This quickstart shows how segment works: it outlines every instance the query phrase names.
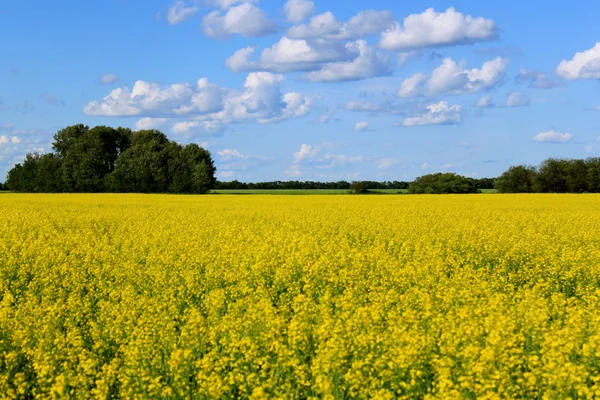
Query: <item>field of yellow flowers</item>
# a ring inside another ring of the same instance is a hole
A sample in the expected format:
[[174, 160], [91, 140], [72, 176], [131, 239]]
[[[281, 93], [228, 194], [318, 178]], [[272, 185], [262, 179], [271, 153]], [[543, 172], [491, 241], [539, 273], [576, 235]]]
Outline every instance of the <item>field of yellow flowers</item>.
[[600, 195], [351, 196], [269, 196], [32, 195], [0, 194], [0, 397], [5, 398], [410, 398], [448, 399], [453, 398], [590, 398], [600, 396]]

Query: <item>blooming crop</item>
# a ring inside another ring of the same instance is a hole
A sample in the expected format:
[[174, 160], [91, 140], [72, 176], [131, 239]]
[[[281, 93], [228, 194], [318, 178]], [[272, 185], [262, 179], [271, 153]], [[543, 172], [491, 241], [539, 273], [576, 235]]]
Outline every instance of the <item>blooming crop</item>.
[[588, 398], [600, 396], [600, 195], [347, 196], [280, 196], [0, 195], [0, 398], [77, 398], [410, 398]]

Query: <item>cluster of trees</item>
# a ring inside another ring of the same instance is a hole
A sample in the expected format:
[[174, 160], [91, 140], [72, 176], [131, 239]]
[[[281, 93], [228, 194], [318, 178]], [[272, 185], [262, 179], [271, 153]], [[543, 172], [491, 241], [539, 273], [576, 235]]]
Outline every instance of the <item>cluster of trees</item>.
[[600, 158], [576, 159], [559, 159], [551, 158], [542, 162], [538, 167], [525, 165], [512, 166], [496, 180], [496, 189], [502, 193], [600, 193]]
[[9, 171], [6, 186], [11, 190], [19, 192], [92, 192], [187, 193], [205, 193], [214, 187], [216, 180], [215, 175], [216, 169], [210, 153], [196, 144], [181, 145], [168, 139], [166, 135], [156, 130], [146, 130], [134, 132], [126, 128], [115, 128], [100, 126], [91, 129], [84, 125], [74, 125], [58, 131], [54, 136], [53, 153], [43, 154], [28, 154], [25, 160]]
[[409, 193], [414, 194], [461, 194], [478, 193], [479, 189], [477, 186], [476, 180], [453, 173], [436, 173], [419, 177], [409, 185]]

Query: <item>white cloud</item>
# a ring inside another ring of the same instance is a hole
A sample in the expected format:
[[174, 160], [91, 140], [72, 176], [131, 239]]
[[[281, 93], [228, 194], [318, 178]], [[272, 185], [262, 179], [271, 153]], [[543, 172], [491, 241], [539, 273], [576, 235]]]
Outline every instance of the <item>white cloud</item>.
[[495, 59], [484, 63], [481, 69], [464, 69], [464, 62], [458, 64], [450, 58], [444, 59], [442, 65], [434, 70], [430, 76], [420, 73], [415, 74], [403, 82], [398, 93], [399, 97], [413, 97], [422, 95], [427, 96], [450, 95], [455, 95], [475, 93], [488, 88], [494, 87], [500, 83], [504, 77], [508, 64], [508, 60], [499, 57]]
[[426, 162], [425, 162], [421, 164], [420, 167], [422, 169], [427, 169], [429, 166], [430, 165]]
[[214, 11], [203, 17], [202, 24], [205, 35], [215, 38], [226, 38], [236, 34], [247, 37], [257, 37], [266, 35], [275, 32], [276, 28], [268, 18], [264, 11], [255, 6], [250, 3], [244, 3], [230, 8], [225, 12]]
[[476, 106], [480, 108], [493, 108], [495, 105], [490, 95], [486, 95], [482, 97], [477, 101]]
[[315, 5], [313, 1], [307, 0], [288, 0], [284, 6], [284, 10], [286, 14], [288, 21], [295, 23], [299, 23], [303, 21], [313, 15], [315, 11]]
[[404, 118], [403, 125], [404, 127], [408, 127], [432, 125], [443, 125], [460, 124], [462, 120], [461, 112], [462, 110], [461, 106], [457, 105], [450, 105], [445, 101], [440, 101], [439, 103], [431, 104], [426, 107], [426, 111], [416, 116]]
[[550, 89], [565, 86], [564, 81], [557, 80], [553, 80], [549, 78], [543, 73], [539, 71], [534, 71], [526, 69], [521, 67], [519, 70], [519, 73], [515, 79], [517, 83], [523, 83], [528, 85], [533, 88]]
[[219, 8], [223, 10], [225, 10], [233, 6], [234, 5], [242, 3], [249, 3], [254, 4], [258, 3], [258, 0], [205, 0], [204, 2], [207, 7], [214, 7]]
[[241, 153], [237, 150], [233, 149], [225, 149], [216, 153], [221, 157], [222, 161], [226, 161], [234, 159], [246, 159], [249, 157]]
[[459, 164], [453, 163], [448, 163], [441, 166], [441, 169], [446, 171], [449, 170], [455, 169], [459, 167]]
[[218, 136], [224, 132], [227, 127], [219, 121], [214, 121], [185, 121], [174, 124], [171, 129], [172, 133], [186, 139], [199, 136], [202, 137]]
[[544, 143], [566, 143], [571, 142], [574, 136], [569, 133], [562, 133], [552, 130], [540, 133], [533, 138], [534, 141]]
[[162, 118], [183, 118], [187, 120], [175, 123], [172, 132], [188, 136], [193, 133], [204, 135], [212, 133], [220, 134], [227, 124], [246, 121], [256, 121], [262, 123], [277, 122], [306, 115], [311, 110], [311, 103], [309, 99], [296, 92], [282, 94], [280, 86], [284, 80], [284, 76], [263, 72], [256, 72], [248, 75], [242, 91], [235, 91], [212, 84], [205, 78], [201, 79], [194, 85], [187, 83], [163, 86], [138, 80], [131, 91], [128, 87], [114, 89], [109, 95], [98, 101], [92, 101], [83, 108], [86, 115], [119, 117], [136, 116], [144, 118], [152, 118], [156, 120], [144, 120], [141, 124], [154, 122]]
[[403, 24], [397, 23], [390, 29], [382, 33], [380, 47], [388, 50], [399, 51], [405, 51], [422, 48], [431, 47], [452, 46], [462, 44], [469, 44], [482, 41], [495, 40], [498, 36], [498, 27], [494, 21], [480, 17], [476, 18], [469, 15], [465, 16], [451, 7], [444, 12], [436, 12], [432, 7], [420, 14], [413, 14], [405, 18]]
[[14, 136], [10, 137], [10, 136], [3, 135], [1, 136], [0, 137], [0, 147], [7, 144], [19, 144], [21, 141], [22, 140], [18, 137]]
[[366, 41], [360, 40], [355, 43], [349, 45], [352, 52], [358, 52], [358, 57], [351, 61], [326, 64], [320, 70], [311, 72], [304, 75], [305, 79], [312, 82], [326, 82], [356, 80], [364, 79], [381, 76], [386, 76], [391, 74], [389, 59], [386, 55], [369, 46]]
[[363, 121], [355, 124], [355, 126], [354, 130], [357, 132], [364, 132], [368, 130], [369, 128], [369, 122], [365, 121]]
[[256, 49], [250, 47], [240, 49], [226, 61], [226, 66], [234, 72], [247, 71], [267, 71], [279, 73], [298, 71], [308, 71], [315, 70], [325, 63], [347, 61], [359, 56], [359, 49], [355, 46], [338, 42], [333, 42], [321, 40], [295, 40], [283, 36], [280, 41], [269, 48], [264, 49], [257, 61], [250, 60]]
[[369, 10], [365, 11], [361, 11], [347, 22], [341, 22], [330, 12], [326, 12], [313, 17], [307, 24], [295, 25], [288, 30], [286, 36], [295, 39], [316, 39], [316, 38], [328, 40], [353, 40], [363, 38], [370, 35], [381, 32], [391, 26], [393, 19], [393, 14], [389, 11], [380, 11]]
[[300, 150], [294, 154], [294, 164], [298, 164], [306, 159], [314, 158], [318, 155], [321, 150], [321, 146], [317, 145], [302, 144]]
[[319, 118], [319, 122], [326, 124], [327, 123], [331, 121], [331, 120], [334, 116], [334, 112], [330, 110], [320, 116]]
[[521, 107], [530, 105], [531, 101], [529, 97], [526, 95], [516, 92], [515, 93], [511, 93], [507, 98], [506, 107]]
[[0, 125], [0, 130], [5, 131], [9, 130], [13, 130], [15, 126], [16, 125], [12, 123], [8, 123], [1, 126]]
[[600, 42], [597, 42], [593, 48], [582, 52], [577, 52], [571, 60], [563, 60], [556, 69], [557, 74], [567, 80], [586, 79], [600, 79]]
[[167, 20], [170, 25], [176, 25], [192, 17], [196, 14], [199, 9], [195, 2], [189, 6], [186, 6], [186, 2], [182, 0], [177, 0], [169, 9], [167, 15]]
[[100, 84], [105, 85], [113, 84], [119, 80], [119, 78], [117, 75], [113, 74], [104, 74], [100, 79]]
[[378, 169], [385, 170], [390, 168], [398, 164], [399, 162], [400, 161], [394, 158], [384, 158], [379, 161], [378, 165]]
[[155, 129], [165, 124], [168, 120], [169, 119], [163, 118], [154, 118], [146, 117], [139, 120], [135, 123], [135, 129], [139, 131], [140, 130], [148, 130]]

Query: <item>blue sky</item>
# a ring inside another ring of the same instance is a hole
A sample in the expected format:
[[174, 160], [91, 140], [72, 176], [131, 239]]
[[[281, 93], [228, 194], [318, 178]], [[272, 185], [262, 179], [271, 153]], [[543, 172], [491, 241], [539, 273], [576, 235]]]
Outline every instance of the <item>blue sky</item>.
[[53, 134], [62, 127], [78, 123], [160, 129], [180, 143], [198, 142], [213, 152], [221, 180], [263, 181], [270, 180], [408, 180], [430, 172], [448, 171], [476, 177], [496, 177], [509, 166], [522, 163], [535, 164], [548, 157], [600, 157], [600, 32], [597, 26], [600, 2], [580, 0], [574, 8], [538, 0], [491, 2], [456, 1], [404, 2], [393, 1], [273, 0], [63, 0], [55, 2], [32, 0], [25, 2], [1, 2], [0, 11], [0, 178], [29, 151], [49, 152]]

